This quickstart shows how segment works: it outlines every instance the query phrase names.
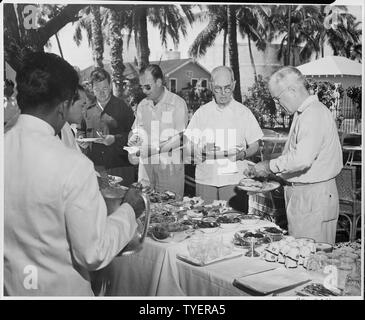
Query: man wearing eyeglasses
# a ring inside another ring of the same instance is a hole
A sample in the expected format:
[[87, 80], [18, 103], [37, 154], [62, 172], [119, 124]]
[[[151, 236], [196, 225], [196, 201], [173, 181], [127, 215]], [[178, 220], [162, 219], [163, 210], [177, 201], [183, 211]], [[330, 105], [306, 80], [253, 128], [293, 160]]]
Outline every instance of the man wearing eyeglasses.
[[121, 99], [114, 96], [112, 92], [112, 87], [111, 78], [108, 72], [101, 68], [96, 68], [91, 74], [91, 82], [93, 91], [96, 98], [96, 103], [88, 107], [85, 113], [85, 120], [82, 126], [82, 131], [86, 131], [86, 137], [99, 139], [91, 143], [90, 147], [85, 153], [93, 162], [97, 171], [106, 171], [111, 175], [119, 176], [123, 178], [122, 184], [128, 186], [135, 182], [135, 170], [128, 160], [128, 153], [122, 148], [127, 145], [129, 131], [134, 121], [134, 114], [131, 108]]
[[[246, 158], [254, 155], [258, 149], [258, 140], [263, 137], [263, 133], [251, 111], [245, 106], [233, 99], [233, 93], [235, 82], [232, 68], [221, 66], [214, 69], [211, 74], [211, 85], [214, 96], [212, 101], [200, 107], [194, 114], [189, 124], [185, 134], [197, 161], [195, 174], [196, 186], [196, 194], [208, 202], [215, 200], [230, 200], [236, 196], [235, 187], [243, 177], [243, 171], [246, 166]], [[247, 213], [247, 202], [244, 208], [239, 208]], [[240, 198], [240, 203], [245, 202]], [[201, 160], [200, 155], [204, 156]]]
[[185, 101], [177, 95], [167, 90], [163, 83], [163, 73], [161, 69], [158, 65], [151, 64], [140, 71], [139, 81], [146, 98], [141, 101], [137, 107], [136, 117], [128, 144], [130, 146], [138, 146], [141, 150], [139, 161], [138, 181], [150, 186], [159, 192], [172, 191], [179, 197], [184, 196], [184, 165], [182, 161], [180, 146], [180, 138], [187, 124], [188, 118], [188, 111]]
[[295, 67], [284, 67], [273, 74], [269, 82], [269, 90], [275, 102], [280, 105], [290, 114], [294, 114], [293, 120], [285, 147], [281, 156], [273, 160], [260, 162], [253, 167], [252, 172], [255, 176], [264, 177], [271, 173], [278, 174], [288, 182], [285, 188], [285, 197], [288, 222], [289, 234], [296, 237], [308, 237], [320, 242], [335, 243], [337, 221], [339, 212], [339, 201], [335, 178], [340, 172], [342, 168], [342, 153], [336, 125], [329, 109], [319, 101], [316, 95], [311, 95], [306, 88], [306, 81], [302, 74]]

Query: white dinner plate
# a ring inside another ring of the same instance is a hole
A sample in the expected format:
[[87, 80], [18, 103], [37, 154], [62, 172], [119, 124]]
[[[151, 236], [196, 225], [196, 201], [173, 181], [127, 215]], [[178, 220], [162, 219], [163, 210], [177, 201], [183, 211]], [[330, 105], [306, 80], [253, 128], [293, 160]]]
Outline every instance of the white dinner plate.
[[76, 141], [81, 142], [93, 142], [100, 141], [103, 139], [101, 138], [77, 138]]

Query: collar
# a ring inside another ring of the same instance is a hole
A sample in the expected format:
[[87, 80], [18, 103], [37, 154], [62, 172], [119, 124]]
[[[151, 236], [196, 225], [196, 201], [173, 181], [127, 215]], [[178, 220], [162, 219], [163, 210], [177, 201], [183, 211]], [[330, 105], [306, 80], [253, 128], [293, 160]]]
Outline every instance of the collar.
[[223, 108], [219, 107], [215, 100], [214, 96], [213, 99], [214, 100], [212, 100], [214, 104], [217, 111], [222, 112], [227, 111], [225, 110], [231, 109], [232, 104], [234, 100], [232, 97], [231, 101]]
[[301, 113], [307, 109], [313, 102], [318, 101], [318, 99], [317, 95], [311, 95], [306, 99], [305, 99], [296, 112]]
[[25, 114], [21, 114], [18, 119], [17, 121], [17, 125], [29, 130], [42, 133], [46, 135], [50, 135], [54, 136], [55, 135], [55, 131], [53, 127], [47, 122], [37, 117], [31, 115]]
[[105, 105], [105, 107], [102, 106], [98, 100], [96, 100], [96, 105], [103, 111], [104, 111], [106, 107], [107, 107], [109, 103], [112, 99], [113, 95], [111, 95], [108, 101]]
[[167, 95], [167, 90], [165, 86], [163, 86], [163, 91], [161, 95], [161, 99], [155, 104], [154, 103], [151, 99], [152, 105], [152, 106], [156, 107], [157, 105], [161, 103], [166, 99]]

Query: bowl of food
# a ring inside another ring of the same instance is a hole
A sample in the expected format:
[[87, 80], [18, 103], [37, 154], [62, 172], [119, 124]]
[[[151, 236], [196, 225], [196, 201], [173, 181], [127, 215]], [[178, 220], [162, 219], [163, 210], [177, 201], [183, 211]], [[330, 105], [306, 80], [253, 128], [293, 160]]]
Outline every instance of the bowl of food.
[[250, 247], [254, 241], [255, 245], [267, 244], [271, 242], [271, 239], [266, 235], [262, 232], [258, 230], [246, 231], [248, 230], [240, 230], [234, 234], [233, 242], [236, 246], [244, 248], [250, 248]]
[[271, 241], [280, 241], [283, 237], [283, 230], [280, 229], [275, 227], [264, 227], [260, 229], [262, 232], [270, 237]]
[[200, 228], [203, 233], [209, 233], [216, 232], [220, 226], [220, 224], [215, 218], [211, 217], [206, 217], [196, 221], [196, 227]]
[[333, 246], [331, 244], [322, 242], [319, 242], [315, 244], [317, 253], [318, 251], [322, 251], [327, 253], [331, 253], [333, 250]]

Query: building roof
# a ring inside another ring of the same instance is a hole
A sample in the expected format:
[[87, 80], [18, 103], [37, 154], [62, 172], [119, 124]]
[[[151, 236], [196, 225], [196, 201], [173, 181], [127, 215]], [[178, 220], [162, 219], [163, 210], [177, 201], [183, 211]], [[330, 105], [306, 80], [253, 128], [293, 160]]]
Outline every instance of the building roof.
[[360, 63], [341, 56], [328, 56], [302, 65], [297, 67], [302, 73], [302, 74], [310, 76], [332, 75], [336, 76], [343, 75], [362, 76], [362, 64]]
[[[196, 64], [205, 71], [209, 74], [211, 73], [201, 65], [190, 58], [185, 59], [176, 59], [156, 61], [150, 61], [151, 64], [155, 64], [159, 65], [162, 71], [165, 76], [170, 76], [170, 74], [178, 70], [186, 65], [191, 62]], [[138, 76], [138, 68], [134, 63], [126, 62], [124, 63], [125, 67], [124, 76], [128, 79], [134, 78]], [[89, 79], [91, 73], [94, 69], [94, 66], [90, 66], [80, 72], [83, 79]], [[104, 69], [111, 74], [112, 71], [110, 63], [104, 63]]]

